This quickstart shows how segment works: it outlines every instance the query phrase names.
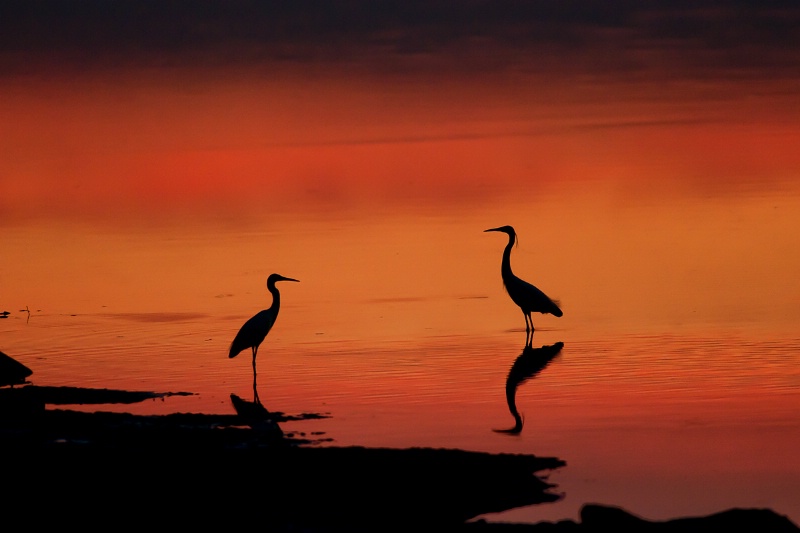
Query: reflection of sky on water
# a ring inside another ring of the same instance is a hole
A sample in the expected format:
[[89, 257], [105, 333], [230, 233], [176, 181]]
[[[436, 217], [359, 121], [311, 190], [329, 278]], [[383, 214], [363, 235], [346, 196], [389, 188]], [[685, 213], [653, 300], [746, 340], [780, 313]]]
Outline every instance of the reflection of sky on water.
[[59, 10], [60, 1], [46, 0], [38, 11], [24, 2], [4, 2], [0, 30], [4, 42], [0, 137], [6, 154], [0, 205], [5, 220], [65, 215], [97, 223], [97, 219], [145, 224], [199, 215], [222, 224], [251, 219], [251, 212], [264, 210], [324, 218], [334, 213], [405, 210], [447, 201], [468, 211], [526, 187], [533, 195], [589, 180], [619, 180], [636, 203], [643, 189], [663, 196], [686, 191], [702, 197], [724, 195], [754, 181], [775, 191], [797, 168], [797, 53], [797, 6], [739, 3], [736, 8], [675, 7], [672, 2], [574, 8], [512, 2], [456, 4], [347, 2], [309, 19], [307, 6], [244, 2], [236, 9], [190, 10], [175, 18], [182, 3], [142, 5], [124, 1], [109, 9], [94, 1]]

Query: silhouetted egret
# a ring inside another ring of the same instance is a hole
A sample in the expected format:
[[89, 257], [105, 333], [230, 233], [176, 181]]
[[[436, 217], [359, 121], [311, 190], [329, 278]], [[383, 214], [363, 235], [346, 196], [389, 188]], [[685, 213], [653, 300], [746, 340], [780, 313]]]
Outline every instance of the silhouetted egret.
[[247, 348], [251, 348], [253, 357], [252, 363], [254, 376], [254, 391], [257, 402], [256, 379], [256, 358], [258, 349], [276, 321], [280, 307], [280, 294], [275, 284], [279, 281], [287, 281], [298, 282], [298, 280], [273, 273], [268, 277], [267, 287], [273, 297], [272, 305], [267, 309], [261, 311], [245, 322], [235, 337], [230, 347], [229, 358], [233, 358]]
[[538, 288], [514, 275], [510, 263], [510, 256], [511, 250], [516, 241], [516, 233], [513, 227], [507, 225], [500, 227], [488, 229], [484, 232], [503, 232], [509, 236], [509, 240], [504, 250], [502, 259], [501, 270], [502, 279], [506, 290], [511, 298], [521, 309], [525, 317], [526, 325], [526, 332], [532, 332], [534, 328], [531, 316], [531, 312], [549, 313], [559, 317], [563, 315], [558, 303], [547, 296]]

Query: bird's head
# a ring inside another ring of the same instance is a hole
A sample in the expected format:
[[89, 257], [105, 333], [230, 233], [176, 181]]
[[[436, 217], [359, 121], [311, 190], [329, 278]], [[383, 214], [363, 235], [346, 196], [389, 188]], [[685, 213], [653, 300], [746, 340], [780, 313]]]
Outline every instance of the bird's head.
[[270, 286], [270, 285], [274, 286], [275, 283], [279, 281], [286, 281], [299, 282], [299, 280], [283, 276], [276, 273], [272, 273], [269, 277], [267, 281], [267, 285]]
[[512, 240], [516, 242], [516, 233], [513, 227], [509, 225], [499, 227], [491, 228], [483, 231], [486, 232], [499, 232], [506, 233]]

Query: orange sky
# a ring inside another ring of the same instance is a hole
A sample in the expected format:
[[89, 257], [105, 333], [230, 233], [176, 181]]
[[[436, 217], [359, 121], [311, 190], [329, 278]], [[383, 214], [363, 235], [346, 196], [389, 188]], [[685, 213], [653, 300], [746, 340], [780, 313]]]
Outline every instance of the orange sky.
[[242, 208], [314, 211], [352, 210], [376, 205], [415, 205], [422, 198], [469, 206], [523, 187], [541, 190], [567, 182], [615, 180], [638, 192], [660, 188], [702, 195], [735, 192], [738, 183], [758, 181], [761, 187], [779, 187], [782, 180], [794, 180], [799, 168], [797, 113], [778, 85], [760, 85], [761, 96], [741, 92], [750, 85], [717, 87], [729, 99], [717, 100], [691, 84], [678, 85], [666, 93], [651, 85], [567, 86], [559, 93], [539, 78], [515, 79], [512, 84], [458, 83], [445, 79], [431, 87], [424, 78], [396, 84], [360, 78], [266, 79], [224, 70], [176, 77], [176, 73], [148, 71], [47, 81], [5, 80], [2, 85], [0, 138], [4, 162], [0, 208], [5, 220], [61, 214], [71, 217], [99, 216], [119, 220], [124, 213], [150, 218], [167, 210], [241, 212]]

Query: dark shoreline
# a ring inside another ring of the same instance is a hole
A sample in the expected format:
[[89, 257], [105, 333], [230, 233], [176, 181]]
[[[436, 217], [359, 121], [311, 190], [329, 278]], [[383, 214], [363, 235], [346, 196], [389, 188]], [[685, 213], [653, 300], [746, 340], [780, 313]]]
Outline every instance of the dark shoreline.
[[406, 449], [318, 446], [304, 435], [284, 434], [279, 425], [285, 421], [319, 417], [323, 415], [268, 413], [263, 407], [231, 397], [240, 414], [231, 415], [177, 414], [140, 416], [127, 413], [89, 412], [45, 408], [52, 405], [74, 404], [135, 403], [162, 393], [29, 386], [0, 389], [0, 445], [6, 476], [13, 490], [4, 499], [5, 509], [27, 508], [33, 500], [45, 513], [36, 516], [38, 525], [108, 525], [109, 513], [132, 525], [208, 526], [213, 523], [266, 528], [271, 531], [337, 532], [342, 531], [589, 531], [593, 530], [682, 531], [733, 529], [759, 531], [800, 531], [791, 521], [767, 509], [731, 510], [703, 517], [648, 523], [618, 508], [584, 505], [580, 522], [525, 524], [492, 523], [469, 520], [480, 515], [559, 499], [541, 473], [567, 465], [562, 459], [529, 455], [481, 453], [454, 449], [410, 448]]

